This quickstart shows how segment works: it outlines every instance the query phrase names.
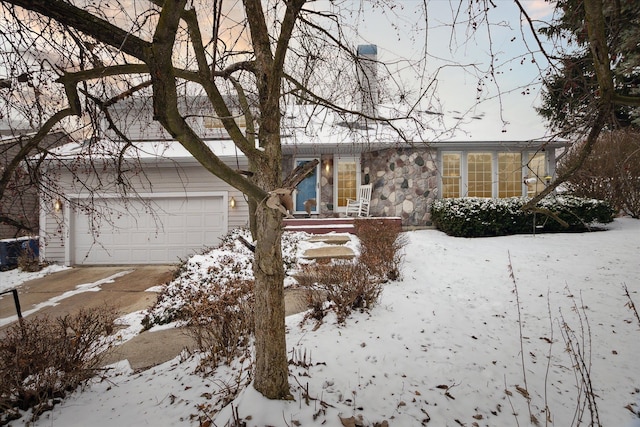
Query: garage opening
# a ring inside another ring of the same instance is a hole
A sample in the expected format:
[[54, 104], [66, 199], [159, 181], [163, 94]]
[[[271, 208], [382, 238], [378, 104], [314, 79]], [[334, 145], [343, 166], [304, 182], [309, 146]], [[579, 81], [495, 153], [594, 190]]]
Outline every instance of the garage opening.
[[70, 226], [70, 252], [71, 264], [80, 265], [121, 264], [173, 264], [204, 248], [218, 245], [220, 238], [228, 231], [227, 193], [218, 193], [190, 194], [180, 193], [147, 196], [137, 199], [101, 198], [94, 201], [98, 211], [102, 214], [96, 217], [80, 211], [73, 213]]

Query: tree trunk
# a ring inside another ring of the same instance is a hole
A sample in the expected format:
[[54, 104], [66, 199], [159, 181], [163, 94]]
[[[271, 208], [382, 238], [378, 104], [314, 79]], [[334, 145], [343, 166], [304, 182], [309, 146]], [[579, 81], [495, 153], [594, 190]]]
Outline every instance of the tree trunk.
[[[255, 221], [257, 236], [254, 265], [255, 287], [255, 343], [256, 359], [254, 388], [269, 399], [291, 399], [288, 381], [288, 365], [286, 353], [284, 290], [284, 271], [281, 248], [282, 222], [281, 213], [277, 210], [268, 208], [264, 202], [257, 204]], [[263, 181], [274, 181], [279, 181], [280, 166], [270, 168], [266, 162], [257, 167], [258, 180]]]

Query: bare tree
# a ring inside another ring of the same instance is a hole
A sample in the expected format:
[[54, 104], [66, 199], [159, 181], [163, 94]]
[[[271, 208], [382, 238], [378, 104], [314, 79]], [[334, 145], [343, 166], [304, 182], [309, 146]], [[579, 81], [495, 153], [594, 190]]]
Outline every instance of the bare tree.
[[[114, 149], [113, 158], [117, 170], [126, 150], [134, 149], [125, 132], [109, 120], [109, 107], [137, 92], [149, 91], [153, 104], [153, 118], [207, 170], [246, 195], [250, 202], [252, 223], [257, 241], [254, 266], [256, 302], [256, 366], [254, 387], [268, 398], [290, 399], [284, 327], [284, 275], [281, 251], [281, 213], [273, 197], [282, 186], [282, 166], [281, 127], [283, 99], [289, 96], [332, 108], [342, 114], [357, 113], [334, 99], [354, 96], [346, 91], [345, 79], [358, 80], [342, 66], [342, 59], [355, 58], [355, 50], [345, 35], [337, 6], [333, 2], [324, 11], [310, 1], [264, 2], [260, 0], [243, 0], [242, 7], [230, 9], [224, 1], [175, 0], [70, 2], [62, 0], [3, 0], [1, 4], [5, 19], [2, 35], [3, 46], [11, 57], [4, 60], [5, 72], [13, 78], [0, 80], [0, 90], [10, 90], [21, 84], [25, 90], [11, 90], [8, 116], [30, 110], [32, 127], [51, 130], [55, 124], [64, 125], [74, 120], [78, 139], [92, 141], [101, 136], [100, 120], [106, 120], [124, 143]], [[638, 105], [638, 97], [617, 95], [612, 81], [602, 0], [584, 0], [584, 11], [598, 85], [598, 110], [592, 121], [585, 154], [600, 132], [613, 105], [624, 103]], [[241, 173], [227, 165], [210, 150], [188, 120], [189, 113], [181, 108], [180, 100], [186, 93], [204, 93], [229, 137], [249, 161], [250, 174]], [[475, 10], [484, 13], [494, 7], [494, 1], [469, 2], [469, 25], [475, 30]], [[247, 122], [244, 131], [237, 123], [228, 96], [232, 92]], [[417, 88], [408, 110], [418, 109], [419, 99], [433, 92], [433, 84]], [[375, 112], [357, 111], [364, 120], [377, 120]], [[408, 91], [397, 95], [406, 102]], [[495, 78], [492, 67], [486, 72]], [[514, 3], [525, 11], [520, 1]], [[553, 190], [551, 185], [542, 195]], [[560, 176], [556, 184], [567, 178]]]
[[[112, 161], [115, 169], [121, 172], [124, 153], [137, 147], [110, 116], [110, 107], [134, 94], [149, 92], [153, 105], [153, 118], [207, 170], [246, 195], [249, 200], [256, 241], [254, 268], [255, 284], [255, 336], [256, 360], [254, 387], [269, 399], [290, 399], [284, 325], [284, 275], [281, 251], [282, 216], [277, 191], [283, 187], [281, 129], [283, 99], [290, 96], [334, 108], [344, 114], [359, 113], [334, 102], [335, 96], [353, 96], [345, 91], [345, 79], [357, 80], [335, 64], [343, 58], [354, 59], [355, 51], [342, 34], [338, 14], [314, 9], [313, 4], [305, 0], [265, 3], [260, 0], [243, 0], [241, 8], [229, 9], [223, 1], [152, 0], [148, 2], [70, 2], [62, 0], [10, 0], [1, 2], [4, 15], [3, 41], [9, 53], [4, 62], [5, 71], [14, 78], [0, 81], [0, 90], [10, 91], [6, 117], [29, 116], [29, 123], [46, 133], [56, 125], [69, 129], [73, 120], [77, 141], [97, 141], [104, 136], [104, 120], [119, 137], [121, 144], [112, 148]], [[211, 151], [189, 121], [190, 112], [182, 108], [181, 99], [192, 93], [203, 93], [229, 137], [249, 161], [249, 173], [236, 170], [226, 164]], [[319, 83], [320, 70], [335, 72], [334, 86]], [[233, 112], [239, 110], [245, 115], [246, 130], [240, 127]], [[118, 181], [114, 184], [125, 189], [127, 183]], [[24, 70], [10, 69], [13, 62]], [[294, 177], [284, 181], [284, 185], [296, 181]], [[56, 154], [43, 149], [50, 158]], [[54, 193], [54, 180], [48, 179]], [[18, 83], [27, 86], [18, 91]], [[376, 120], [371, 112], [366, 118]]]

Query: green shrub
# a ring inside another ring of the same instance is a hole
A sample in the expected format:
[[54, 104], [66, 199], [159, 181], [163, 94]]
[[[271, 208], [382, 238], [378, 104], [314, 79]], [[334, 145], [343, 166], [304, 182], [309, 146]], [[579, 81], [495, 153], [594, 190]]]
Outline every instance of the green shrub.
[[[434, 225], [442, 231], [450, 235], [460, 237], [479, 237], [496, 236], [537, 232], [572, 232], [589, 230], [593, 223], [608, 223], [613, 221], [615, 212], [609, 203], [593, 199], [586, 199], [570, 196], [554, 196], [543, 199], [537, 206], [539, 212], [523, 211], [522, 206], [531, 199], [525, 198], [490, 199], [472, 198], [444, 199], [433, 202], [431, 210], [431, 218]], [[549, 212], [568, 224], [567, 227], [543, 212]]]

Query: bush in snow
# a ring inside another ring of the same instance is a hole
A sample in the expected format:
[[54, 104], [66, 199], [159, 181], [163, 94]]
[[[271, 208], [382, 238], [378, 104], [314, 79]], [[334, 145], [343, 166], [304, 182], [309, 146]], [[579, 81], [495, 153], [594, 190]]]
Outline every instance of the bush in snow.
[[104, 337], [112, 333], [116, 316], [115, 311], [109, 308], [103, 307], [97, 309], [81, 310], [75, 315], [69, 315], [52, 320], [44, 316], [24, 319], [9, 328], [0, 342], [0, 363], [2, 367], [0, 374], [0, 425], [4, 425], [12, 420], [20, 417], [19, 410], [33, 409], [33, 419], [37, 419], [41, 413], [52, 408], [56, 401], [86, 382], [93, 377], [105, 355], [106, 345]]
[[401, 266], [403, 259], [403, 249], [407, 243], [406, 236], [402, 234], [401, 226], [391, 227], [385, 224], [380, 220], [373, 218], [356, 219], [354, 223], [355, 232], [360, 241], [360, 250], [359, 261], [366, 266], [370, 274], [378, 278], [383, 281], [390, 280], [396, 280], [400, 278]]
[[329, 311], [335, 312], [338, 323], [343, 324], [354, 309], [367, 310], [376, 304], [382, 291], [383, 285], [381, 281], [377, 280], [369, 274], [368, 268], [360, 262], [339, 262], [332, 264], [313, 264], [305, 265], [300, 273], [296, 278], [300, 286], [309, 290], [309, 301], [311, 310], [307, 316], [320, 322]]
[[201, 362], [201, 368], [215, 369], [220, 363], [230, 363], [233, 359], [244, 355], [249, 356], [250, 351], [251, 337], [254, 330], [254, 302], [253, 281], [247, 280], [231, 280], [223, 284], [218, 284], [206, 292], [200, 290], [193, 294], [183, 309], [183, 315], [189, 319], [188, 333], [194, 338], [200, 351], [207, 355]]
[[588, 230], [593, 223], [608, 223], [613, 221], [615, 212], [609, 203], [593, 199], [586, 199], [570, 196], [551, 196], [542, 200], [537, 207], [553, 213], [568, 224], [567, 228], [549, 216], [540, 213], [524, 212], [521, 207], [531, 199], [524, 198], [487, 199], [481, 198], [466, 198], [442, 199], [434, 202], [431, 209], [431, 218], [434, 225], [439, 229], [450, 235], [460, 237], [480, 237], [530, 233], [534, 230], [538, 232], [571, 232]]
[[[254, 281], [252, 268], [253, 260], [253, 253], [239, 241], [239, 237], [250, 240], [250, 234], [247, 229], [239, 228], [231, 231], [221, 239], [221, 243], [217, 248], [209, 250], [201, 254], [193, 256], [181, 264], [176, 273], [173, 280], [164, 287], [153, 307], [149, 309], [143, 320], [144, 327], [148, 329], [154, 325], [168, 323], [181, 320], [190, 323], [192, 319], [193, 309], [185, 310], [185, 306], [201, 300], [203, 295], [208, 295], [210, 299], [221, 298], [226, 298], [225, 292], [236, 292], [235, 285]], [[298, 242], [309, 236], [305, 233], [292, 233], [284, 232], [282, 240], [283, 263], [287, 274], [296, 264], [297, 258]]]
[[[250, 232], [245, 229], [234, 229], [221, 239], [221, 244], [216, 248], [190, 258], [180, 266], [173, 280], [164, 287], [153, 307], [149, 309], [143, 321], [144, 328], [149, 328], [156, 324], [163, 324], [175, 321], [184, 321], [189, 332], [195, 339], [199, 349], [205, 356], [200, 365], [201, 370], [212, 370], [222, 363], [230, 363], [234, 358], [249, 354], [254, 326], [254, 299], [253, 252], [239, 240], [240, 238], [250, 241]], [[297, 264], [298, 241], [309, 236], [305, 233], [292, 233], [284, 232], [282, 240], [283, 261], [286, 273]]]
[[[566, 186], [571, 193], [577, 196], [601, 199], [609, 202], [619, 211], [636, 218], [640, 218], [640, 135], [637, 131], [625, 130], [618, 130], [610, 132], [603, 133], [580, 168], [571, 175]], [[580, 159], [580, 155], [583, 143], [577, 143], [572, 147], [559, 166], [560, 173], [574, 166]]]

